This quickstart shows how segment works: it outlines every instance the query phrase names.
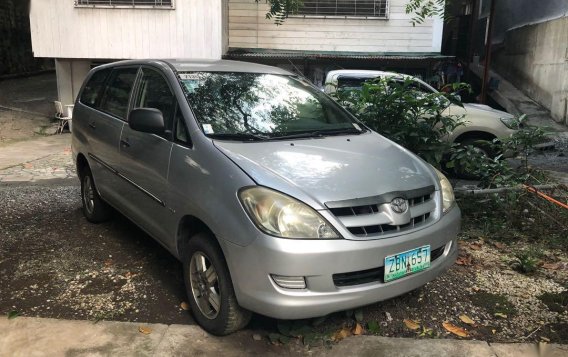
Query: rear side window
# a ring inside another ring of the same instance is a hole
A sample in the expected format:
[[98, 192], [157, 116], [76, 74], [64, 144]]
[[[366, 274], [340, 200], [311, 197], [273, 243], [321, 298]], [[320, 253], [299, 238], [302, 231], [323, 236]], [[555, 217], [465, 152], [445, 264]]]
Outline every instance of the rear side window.
[[138, 69], [136, 68], [124, 68], [122, 69], [117, 69], [113, 70], [110, 76], [100, 107], [101, 110], [114, 115], [125, 120], [128, 109], [128, 104], [130, 95], [136, 76]]
[[107, 78], [111, 71], [111, 69], [106, 69], [95, 72], [87, 83], [84, 88], [80, 99], [81, 103], [91, 107], [97, 107], [100, 101], [103, 91], [105, 82]]

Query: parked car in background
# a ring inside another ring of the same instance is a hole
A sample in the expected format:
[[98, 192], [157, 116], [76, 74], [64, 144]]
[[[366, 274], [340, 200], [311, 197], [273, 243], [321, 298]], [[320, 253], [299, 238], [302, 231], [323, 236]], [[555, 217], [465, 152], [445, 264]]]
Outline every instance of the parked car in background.
[[455, 261], [457, 254], [456, 236], [460, 226], [460, 211], [454, 200], [452, 187], [444, 175], [407, 150], [366, 128], [336, 102], [306, 81], [282, 69], [243, 62], [223, 61], [180, 61], [143, 60], [119, 62], [96, 67], [89, 74], [74, 106], [72, 146], [80, 180], [84, 216], [94, 224], [112, 216], [111, 206], [123, 213], [183, 262], [184, 278], [192, 313], [199, 324], [212, 334], [225, 335], [245, 326], [254, 312], [280, 319], [296, 319], [320, 316], [385, 300], [417, 288], [441, 274]]
[[[491, 108], [487, 105], [464, 103], [462, 107], [448, 102], [444, 115], [463, 116], [464, 125], [460, 125], [445, 139], [451, 142], [461, 143], [465, 145], [473, 145], [482, 150], [487, 150], [487, 146], [483, 142], [501, 138], [508, 138], [517, 131], [517, 123], [515, 117], [509, 113]], [[410, 80], [416, 83], [414, 89], [428, 93], [439, 93], [436, 89], [420, 79], [409, 75], [390, 72], [367, 70], [335, 70], [329, 72], [326, 77], [324, 90], [328, 95], [343, 90], [354, 90], [361, 89], [364, 82], [371, 79], [384, 78], [399, 81]]]

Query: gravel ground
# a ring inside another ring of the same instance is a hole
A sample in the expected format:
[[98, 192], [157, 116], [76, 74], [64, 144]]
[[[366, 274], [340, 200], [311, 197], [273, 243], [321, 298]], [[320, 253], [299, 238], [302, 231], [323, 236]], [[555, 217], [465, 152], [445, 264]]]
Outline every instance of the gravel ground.
[[36, 186], [7, 185], [0, 188], [0, 287], [0, 312], [5, 314], [10, 310], [20, 311], [23, 315], [75, 319], [98, 319], [177, 323], [193, 323], [192, 319], [188, 312], [181, 309], [180, 304], [185, 298], [180, 265], [172, 256], [120, 214], [110, 222], [98, 225], [90, 224], [84, 219], [80, 210], [79, 186], [74, 185]]
[[[0, 314], [18, 311], [21, 315], [73, 319], [109, 320], [193, 324], [192, 316], [179, 305], [186, 300], [180, 265], [170, 254], [126, 219], [118, 214], [108, 223], [96, 225], [86, 222], [80, 210], [79, 188], [74, 182], [64, 180], [57, 184], [18, 185], [11, 184], [0, 186]], [[568, 283], [568, 259], [563, 252], [547, 252], [551, 261], [562, 267], [549, 271], [544, 269], [532, 276], [521, 275], [509, 267], [511, 251], [523, 248], [519, 246], [469, 240], [461, 243], [459, 263], [442, 276], [420, 289], [397, 298], [365, 307], [361, 311], [363, 325], [376, 322], [379, 329], [372, 331], [383, 336], [457, 338], [441, 325], [447, 321], [465, 330], [469, 338], [503, 342], [540, 341], [568, 343], [568, 316], [566, 311], [552, 311], [536, 297], [544, 292], [555, 293], [564, 291]], [[309, 328], [323, 336], [355, 323], [352, 317], [347, 318], [345, 313], [337, 313], [326, 318], [325, 323]], [[244, 334], [264, 337], [277, 331], [278, 321], [256, 315]], [[403, 319], [414, 320], [420, 327], [414, 330], [406, 326]], [[475, 324], [465, 323], [459, 318], [463, 315], [471, 318]], [[495, 303], [488, 300], [487, 296], [501, 298]], [[314, 321], [296, 322], [311, 325]], [[498, 313], [505, 307], [506, 314]]]
[[554, 143], [554, 148], [550, 150], [543, 150], [541, 151], [537, 150], [529, 156], [529, 164], [534, 167], [537, 167], [542, 170], [549, 170], [564, 173], [568, 173], [568, 131], [560, 132], [550, 137], [550, 143]]

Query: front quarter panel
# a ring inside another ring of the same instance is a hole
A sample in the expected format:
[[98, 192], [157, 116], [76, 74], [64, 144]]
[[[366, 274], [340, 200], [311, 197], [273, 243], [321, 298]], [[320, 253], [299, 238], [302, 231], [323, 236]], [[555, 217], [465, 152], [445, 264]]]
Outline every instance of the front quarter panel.
[[468, 132], [482, 132], [490, 134], [498, 138], [505, 138], [509, 137], [516, 132], [516, 131], [507, 127], [501, 122], [499, 114], [473, 108], [463, 108], [452, 104], [449, 109], [450, 115], [463, 116], [463, 125], [457, 127], [451, 134], [448, 139], [452, 143], [461, 135]]
[[[246, 186], [255, 185], [254, 181], [235, 164], [213, 146], [210, 140], [194, 132], [192, 137], [197, 139], [194, 148], [190, 148], [175, 144], [172, 149], [169, 175], [170, 195], [170, 205], [174, 212], [175, 221], [179, 223], [184, 216], [193, 216], [204, 222], [213, 232], [219, 240], [226, 240], [240, 246], [245, 246], [251, 243], [258, 236], [259, 232], [249, 219], [238, 199], [237, 193], [239, 189]], [[177, 237], [177, 226], [172, 228], [172, 236]]]

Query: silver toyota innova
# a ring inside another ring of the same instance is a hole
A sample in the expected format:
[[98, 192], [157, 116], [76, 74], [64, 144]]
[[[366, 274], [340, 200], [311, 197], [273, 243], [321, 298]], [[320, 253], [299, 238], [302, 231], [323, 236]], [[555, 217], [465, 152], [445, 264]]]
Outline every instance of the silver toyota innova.
[[456, 236], [460, 225], [460, 211], [455, 203], [451, 185], [441, 173], [405, 149], [370, 130], [309, 82], [279, 68], [229, 61], [142, 60], [118, 62], [97, 67], [90, 72], [74, 106], [73, 153], [81, 183], [83, 210], [89, 222], [103, 222], [113, 214], [111, 207], [124, 214], [183, 262], [184, 278], [193, 315], [202, 328], [216, 335], [227, 334], [245, 326], [254, 312], [280, 319], [310, 318], [374, 303], [411, 291], [434, 279], [453, 263], [457, 254]]

